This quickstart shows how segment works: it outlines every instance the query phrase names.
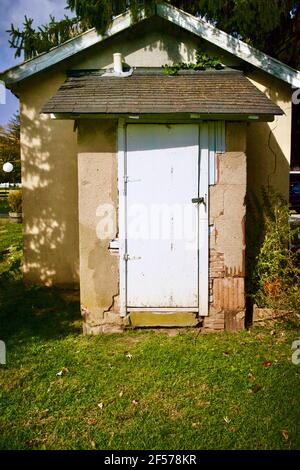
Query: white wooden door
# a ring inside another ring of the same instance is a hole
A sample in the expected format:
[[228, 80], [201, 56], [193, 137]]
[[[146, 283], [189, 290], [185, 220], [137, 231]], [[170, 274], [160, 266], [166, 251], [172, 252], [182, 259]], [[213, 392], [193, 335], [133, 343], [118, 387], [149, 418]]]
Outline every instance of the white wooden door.
[[[126, 297], [127, 309], [133, 308], [188, 309], [199, 311], [199, 284], [201, 273], [206, 270], [207, 244], [199, 234], [199, 230], [203, 232], [203, 236], [207, 238], [207, 205], [194, 203], [191, 200], [200, 196], [207, 197], [207, 171], [198, 172], [202, 157], [199, 153], [199, 125], [181, 124], [168, 125], [160, 124], [127, 125], [127, 148], [125, 170], [126, 192], [126, 255]], [[208, 288], [205, 280], [204, 291]], [[206, 292], [204, 296], [207, 302]]]

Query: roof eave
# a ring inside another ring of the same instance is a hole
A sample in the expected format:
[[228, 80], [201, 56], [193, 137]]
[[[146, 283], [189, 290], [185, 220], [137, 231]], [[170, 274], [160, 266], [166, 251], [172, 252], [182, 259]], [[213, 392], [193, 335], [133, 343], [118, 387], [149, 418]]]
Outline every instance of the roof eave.
[[[169, 4], [163, 2], [156, 5], [156, 14], [162, 18], [180, 27], [234, 55], [246, 62], [267, 73], [272, 75], [296, 88], [300, 88], [300, 72], [288, 66], [277, 60], [222, 31], [201, 19], [195, 17]], [[132, 25], [132, 17], [131, 12], [126, 12], [116, 17], [113, 21], [110, 28], [102, 35], [98, 34], [96, 30], [92, 29], [32, 59], [10, 69], [0, 74], [0, 79], [4, 81], [7, 87], [10, 88], [15, 84], [64, 60], [110, 37], [131, 27]], [[146, 19], [145, 11], [141, 10], [138, 16], [138, 21], [142, 21]]]
[[44, 111], [40, 114], [46, 114], [50, 115], [52, 119], [59, 120], [65, 120], [69, 119], [73, 120], [84, 119], [116, 119], [125, 118], [126, 121], [131, 122], [136, 122], [137, 120], [141, 122], [162, 121], [166, 122], [191, 121], [196, 122], [216, 120], [223, 121], [235, 121], [258, 122], [274, 122], [274, 115], [281, 115], [284, 113], [272, 114], [257, 114], [249, 115], [251, 114], [225, 113], [220, 114], [212, 113], [197, 113], [193, 112], [181, 113], [128, 113], [88, 113], [52, 112]]
[[161, 17], [187, 30], [200, 37], [256, 67], [288, 83], [293, 87], [300, 88], [300, 71], [294, 69], [276, 59], [271, 57], [255, 48], [219, 29], [201, 19], [194, 16], [166, 3], [157, 4], [157, 14]]
[[[35, 57], [9, 69], [0, 74], [0, 80], [4, 81], [7, 88], [9, 88], [15, 84], [62, 61], [71, 57], [75, 54], [84, 50], [110, 37], [131, 27], [132, 25], [132, 13], [129, 11], [115, 17], [109, 29], [102, 35], [98, 33], [95, 28], [93, 28], [67, 41], [62, 44], [51, 49], [50, 51], [42, 53]], [[143, 21], [146, 17], [144, 10], [140, 10], [137, 22]]]

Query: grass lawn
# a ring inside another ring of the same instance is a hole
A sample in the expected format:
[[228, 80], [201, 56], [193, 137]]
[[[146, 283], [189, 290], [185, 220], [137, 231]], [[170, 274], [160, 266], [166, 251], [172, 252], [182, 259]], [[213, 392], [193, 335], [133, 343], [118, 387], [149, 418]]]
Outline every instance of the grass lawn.
[[0, 214], [8, 214], [9, 211], [9, 207], [8, 206], [7, 201], [4, 200], [0, 198]]
[[292, 323], [279, 323], [234, 334], [227, 333], [203, 335], [193, 331], [181, 331], [176, 335], [155, 331], [129, 331], [120, 335], [82, 336], [78, 303], [62, 296], [58, 291], [39, 288], [26, 289], [22, 283], [19, 270], [21, 226], [9, 224], [0, 228], [0, 273], [0, 338], [7, 343], [7, 366], [0, 366], [0, 449], [224, 449], [300, 449], [300, 367], [291, 363], [291, 343], [300, 337], [299, 329]]
[[8, 200], [7, 196], [9, 192], [9, 190], [7, 189], [0, 189], [0, 214], [8, 214], [9, 210], [8, 204]]

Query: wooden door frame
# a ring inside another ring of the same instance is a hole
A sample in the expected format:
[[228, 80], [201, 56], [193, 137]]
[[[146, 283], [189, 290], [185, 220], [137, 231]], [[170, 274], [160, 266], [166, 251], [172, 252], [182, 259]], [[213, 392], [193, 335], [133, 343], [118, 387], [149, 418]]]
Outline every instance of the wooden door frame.
[[[201, 122], [197, 123], [193, 120], [185, 122], [185, 124], [198, 125], [199, 131], [199, 192], [198, 196], [206, 199], [206, 205], [199, 205], [198, 220], [199, 225], [198, 234], [198, 313], [200, 317], [208, 316], [209, 292], [209, 178], [211, 154], [212, 150], [210, 147], [210, 131], [208, 122]], [[143, 124], [169, 124], [167, 121], [158, 123], [142, 122], [132, 123], [123, 118], [118, 120], [117, 144], [118, 142], [118, 180], [119, 202], [118, 216], [119, 230], [119, 279], [120, 313], [120, 317], [126, 317], [128, 313], [127, 308], [127, 262], [126, 258], [127, 250], [127, 238], [126, 240], [127, 226], [126, 195], [127, 159], [127, 125], [132, 124], [136, 125]], [[187, 311], [187, 309], [181, 308], [176, 308], [171, 311]], [[169, 123], [170, 125], [182, 124], [182, 121]], [[196, 307], [193, 311], [197, 311]]]

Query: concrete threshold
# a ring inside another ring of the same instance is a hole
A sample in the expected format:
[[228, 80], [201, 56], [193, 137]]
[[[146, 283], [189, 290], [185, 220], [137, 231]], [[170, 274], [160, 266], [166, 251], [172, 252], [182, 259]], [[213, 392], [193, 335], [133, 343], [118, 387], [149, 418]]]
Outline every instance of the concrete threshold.
[[201, 323], [197, 313], [191, 312], [163, 312], [135, 311], [129, 313], [127, 319], [127, 326], [132, 327], [165, 327], [169, 328], [176, 327], [195, 327]]

